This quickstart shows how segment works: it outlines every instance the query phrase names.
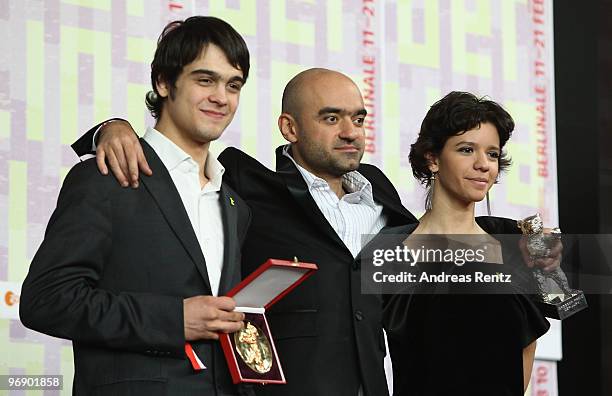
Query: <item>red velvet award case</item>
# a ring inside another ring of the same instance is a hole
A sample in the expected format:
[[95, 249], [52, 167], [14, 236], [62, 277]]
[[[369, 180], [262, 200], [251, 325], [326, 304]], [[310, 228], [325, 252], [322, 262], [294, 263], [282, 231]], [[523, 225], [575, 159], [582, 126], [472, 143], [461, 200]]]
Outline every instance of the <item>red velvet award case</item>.
[[278, 355], [274, 344], [273, 335], [266, 318], [266, 310], [289, 293], [302, 282], [314, 273], [318, 269], [315, 264], [273, 259], [269, 259], [240, 283], [226, 294], [236, 301], [236, 310], [245, 313], [245, 323], [251, 323], [260, 329], [269, 340], [272, 364], [268, 372], [260, 373], [247, 365], [236, 349], [236, 342], [234, 334], [220, 334], [220, 340], [232, 378], [234, 383], [258, 383], [285, 384], [286, 382]]

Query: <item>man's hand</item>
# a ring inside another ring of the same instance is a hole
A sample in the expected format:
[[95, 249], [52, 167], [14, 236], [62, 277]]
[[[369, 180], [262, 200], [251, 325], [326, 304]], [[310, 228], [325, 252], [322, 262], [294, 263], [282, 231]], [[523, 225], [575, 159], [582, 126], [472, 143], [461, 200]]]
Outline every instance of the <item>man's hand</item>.
[[[550, 272], [560, 267], [562, 258], [563, 245], [560, 239], [554, 241], [547, 258], [532, 259], [528, 251], [526, 243], [527, 239], [525, 235], [519, 240], [519, 245], [524, 261], [530, 269], [531, 268], [536, 267], [541, 269], [545, 272]], [[551, 234], [552, 229], [548, 228], [544, 228], [544, 234]]]
[[239, 330], [243, 327], [244, 314], [240, 312], [232, 312], [235, 307], [235, 303], [233, 299], [229, 297], [199, 296], [183, 299], [184, 307], [184, 325], [185, 339], [188, 341], [193, 341], [201, 339], [218, 339], [218, 332], [228, 333], [232, 333]]
[[103, 125], [98, 134], [99, 136], [96, 151], [96, 159], [98, 167], [102, 174], [107, 175], [108, 169], [105, 160], [107, 160], [112, 172], [123, 187], [127, 187], [131, 184], [132, 188], [137, 188], [138, 184], [139, 169], [146, 175], [151, 176], [152, 172], [143, 153], [139, 140], [132, 127], [127, 121], [121, 120], [114, 120]]

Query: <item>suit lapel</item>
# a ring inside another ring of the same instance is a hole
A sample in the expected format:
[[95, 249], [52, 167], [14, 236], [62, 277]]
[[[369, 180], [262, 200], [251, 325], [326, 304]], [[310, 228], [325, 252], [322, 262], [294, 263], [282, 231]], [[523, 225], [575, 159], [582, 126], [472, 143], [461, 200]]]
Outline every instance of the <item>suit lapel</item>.
[[236, 255], [234, 253], [239, 249], [238, 245], [238, 211], [236, 207], [236, 201], [228, 187], [222, 184], [220, 192], [220, 200], [222, 211], [222, 216], [224, 232], [224, 257], [218, 295], [225, 295], [235, 283], [239, 279], [234, 279], [235, 270], [239, 269], [239, 263], [235, 261]]
[[373, 184], [373, 195], [375, 202], [383, 206], [388, 215], [388, 223], [395, 226], [401, 224], [413, 223], [418, 220], [401, 204], [401, 201], [394, 199], [387, 194], [383, 192]]
[[301, 174], [292, 161], [283, 154], [283, 146], [276, 148], [276, 171], [283, 178], [288, 190], [304, 212], [326, 236], [333, 239], [336, 243], [345, 246], [343, 242], [321, 212], [319, 208], [309, 192], [307, 185]]
[[166, 220], [188, 253], [197, 268], [203, 279], [210, 294], [211, 289], [207, 272], [205, 259], [189, 218], [177, 189], [172, 180], [168, 171], [152, 148], [145, 141], [141, 139], [142, 149], [153, 172], [153, 176], [149, 177], [145, 176], [141, 178], [143, 184], [153, 197]]
[[386, 250], [402, 244], [409, 234], [411, 234], [418, 225], [418, 221], [417, 223], [412, 223], [399, 226], [386, 226], [381, 229], [378, 234], [367, 243], [358, 254], [355, 261], [361, 265], [362, 260], [372, 260], [373, 258], [372, 253], [377, 249], [381, 249]]
[[402, 204], [400, 199], [395, 191], [390, 191], [386, 189], [378, 182], [377, 178], [372, 176], [368, 168], [361, 166], [358, 170], [361, 174], [369, 180], [372, 185], [373, 197], [375, 202], [383, 206], [384, 212], [388, 217], [387, 226], [396, 226], [405, 224], [419, 222]]

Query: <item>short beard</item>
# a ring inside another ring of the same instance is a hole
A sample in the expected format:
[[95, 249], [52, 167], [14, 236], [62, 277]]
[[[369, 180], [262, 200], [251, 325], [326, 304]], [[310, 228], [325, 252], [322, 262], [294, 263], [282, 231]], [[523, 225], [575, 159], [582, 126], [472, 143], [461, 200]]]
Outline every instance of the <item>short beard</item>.
[[346, 166], [342, 166], [342, 164], [338, 163], [335, 161], [330, 156], [328, 164], [333, 164], [333, 167], [330, 166], [330, 173], [332, 173], [337, 176], [343, 176], [343, 175], [356, 170], [360, 167], [359, 166], [360, 162], [358, 161], [356, 165], [350, 164]]

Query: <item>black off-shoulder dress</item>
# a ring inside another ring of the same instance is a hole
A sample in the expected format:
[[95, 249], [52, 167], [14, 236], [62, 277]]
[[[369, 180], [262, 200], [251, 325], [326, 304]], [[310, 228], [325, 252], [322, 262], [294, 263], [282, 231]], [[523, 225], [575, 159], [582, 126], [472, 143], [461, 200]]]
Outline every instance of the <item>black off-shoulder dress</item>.
[[[523, 396], [523, 370], [522, 353], [524, 348], [548, 331], [550, 324], [527, 296], [518, 292], [509, 284], [506, 294], [470, 294], [456, 293], [434, 294], [397, 294], [385, 300], [384, 325], [387, 332], [390, 352], [393, 365], [393, 378], [394, 396]], [[498, 218], [477, 218], [481, 227], [489, 234], [499, 234], [507, 231]], [[485, 270], [498, 271], [490, 264], [478, 263]], [[465, 265], [457, 271], [473, 271], [475, 266]], [[417, 225], [405, 226], [406, 235], [412, 233]], [[505, 286], [495, 285], [496, 289]]]

